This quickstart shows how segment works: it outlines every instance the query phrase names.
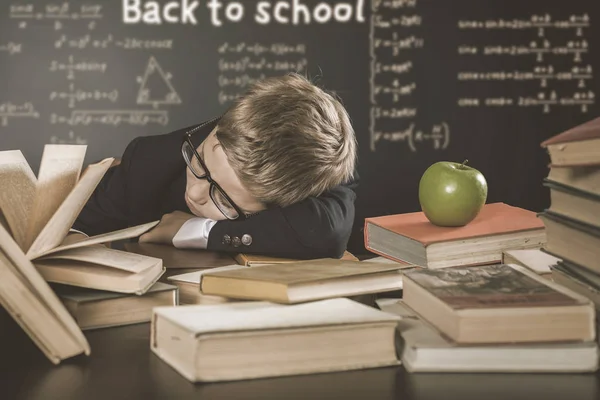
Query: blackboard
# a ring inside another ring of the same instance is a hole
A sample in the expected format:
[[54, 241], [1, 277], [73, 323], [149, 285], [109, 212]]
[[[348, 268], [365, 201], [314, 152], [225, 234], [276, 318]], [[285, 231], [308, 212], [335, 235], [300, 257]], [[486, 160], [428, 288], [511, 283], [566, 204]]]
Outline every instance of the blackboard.
[[419, 210], [417, 190], [420, 177], [428, 166], [439, 160], [464, 161], [483, 172], [489, 184], [488, 202], [500, 201], [538, 211], [549, 205], [548, 191], [541, 186], [549, 159], [539, 144], [543, 139], [598, 116], [596, 69], [600, 67], [595, 39], [600, 37], [600, 3], [596, 0], [551, 1], [547, 0], [346, 0], [334, 1], [288, 0], [277, 1], [183, 0], [178, 1], [100, 0], [80, 2], [46, 1], [7, 1], [0, 6], [0, 149], [21, 149], [36, 171], [45, 143], [86, 143], [88, 163], [109, 156], [120, 156], [127, 143], [136, 136], [161, 134], [220, 115], [252, 80], [293, 71], [305, 73], [316, 83], [338, 94], [348, 109], [358, 138], [361, 183], [357, 203], [357, 234], [352, 242], [359, 244], [363, 217]]

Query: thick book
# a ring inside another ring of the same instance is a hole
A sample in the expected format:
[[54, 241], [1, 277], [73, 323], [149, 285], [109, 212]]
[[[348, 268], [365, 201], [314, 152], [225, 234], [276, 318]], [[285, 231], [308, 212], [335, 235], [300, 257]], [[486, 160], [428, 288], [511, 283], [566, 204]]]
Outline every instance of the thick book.
[[151, 327], [151, 349], [159, 357], [187, 379], [193, 382], [225, 381], [352, 370], [398, 365], [395, 343], [398, 317], [347, 299], [330, 299], [295, 305], [284, 305], [265, 302], [250, 302], [178, 307], [158, 307], [154, 309]]
[[377, 305], [382, 311], [397, 315], [402, 318], [398, 324], [398, 330], [402, 338], [400, 351], [402, 364], [408, 372], [414, 373], [419, 372], [503, 373], [570, 373], [593, 372], [597, 370], [599, 362], [598, 345], [595, 341], [543, 343], [476, 345], [461, 346], [450, 340], [413, 310], [400, 299], [377, 299]]
[[178, 288], [173, 285], [157, 282], [142, 295], [135, 295], [96, 290], [72, 286], [54, 284], [52, 287], [63, 303], [74, 318], [82, 330], [86, 330], [150, 322], [153, 308], [160, 306], [178, 306]]
[[582, 295], [591, 300], [594, 304], [597, 311], [600, 310], [600, 289], [599, 280], [600, 276], [596, 276], [592, 279], [587, 279], [586, 275], [589, 275], [584, 269], [580, 268], [575, 271], [571, 268], [567, 267], [565, 262], [561, 262], [552, 267], [552, 271], [551, 274], [553, 281]]
[[[302, 261], [302, 260], [286, 258], [274, 257], [265, 255], [244, 253], [239, 253], [234, 256], [235, 261], [240, 265], [251, 266], [266, 264], [278, 264]], [[341, 258], [343, 260], [358, 261], [358, 258], [346, 250]]]
[[556, 264], [560, 259], [545, 252], [540, 249], [523, 249], [521, 250], [508, 250], [503, 252], [502, 263], [507, 264], [515, 264], [520, 265], [542, 276], [549, 278], [551, 273], [551, 266]]
[[279, 264], [271, 264], [216, 272], [208, 271], [201, 276], [200, 288], [203, 294], [214, 295], [239, 299], [262, 300], [288, 304], [336, 297], [343, 297], [398, 290], [402, 287], [402, 269], [407, 266], [400, 264], [388, 264], [341, 260], [337, 259], [319, 259]]
[[550, 211], [564, 216], [568, 218], [600, 227], [600, 194], [590, 193], [579, 189], [573, 188], [563, 184], [545, 179], [544, 186], [550, 189], [550, 198], [551, 202]]
[[462, 227], [441, 227], [434, 225], [428, 220], [423, 212], [408, 213], [366, 218], [364, 234], [365, 246], [369, 251], [394, 260], [429, 268], [440, 268], [465, 265], [488, 264], [502, 261], [502, 251], [513, 249], [540, 248], [546, 243], [546, 235], [543, 223], [537, 218], [534, 212], [502, 203], [485, 204], [478, 216], [470, 223]]
[[456, 343], [466, 344], [571, 341], [590, 341], [595, 339], [595, 309], [590, 300], [560, 285], [554, 283], [518, 265], [499, 264], [434, 270], [426, 269], [405, 273], [403, 285], [403, 302]]
[[586, 223], [547, 210], [539, 215], [545, 225], [548, 239], [544, 250], [554, 256], [559, 258], [568, 260], [595, 272], [600, 274], [600, 263], [598, 262], [600, 255], [600, 227]]
[[595, 166], [569, 167], [560, 167], [551, 165], [549, 173], [546, 179], [551, 182], [557, 183], [574, 189], [593, 194], [600, 195], [600, 168]]
[[22, 153], [17, 150], [0, 152], [0, 180], [4, 183], [0, 195], [0, 209], [4, 217], [6, 227], [28, 260], [32, 261], [47, 281], [99, 289], [142, 294], [163, 272], [162, 259], [140, 256], [134, 257], [126, 253], [106, 248], [101, 244], [138, 236], [155, 226], [158, 221], [82, 239], [73, 239], [69, 232], [79, 213], [114, 160], [109, 158], [88, 166], [81, 175], [86, 146], [74, 145], [45, 145], [37, 179]]
[[548, 151], [552, 164], [558, 166], [579, 166], [600, 165], [600, 117], [599, 117], [570, 129], [554, 136], [542, 142], [540, 145]]
[[34, 266], [4, 227], [0, 225], [0, 304], [12, 317], [52, 363], [57, 364], [63, 360], [81, 354], [90, 355], [90, 345], [73, 318], [47, 283], [37, 271]]

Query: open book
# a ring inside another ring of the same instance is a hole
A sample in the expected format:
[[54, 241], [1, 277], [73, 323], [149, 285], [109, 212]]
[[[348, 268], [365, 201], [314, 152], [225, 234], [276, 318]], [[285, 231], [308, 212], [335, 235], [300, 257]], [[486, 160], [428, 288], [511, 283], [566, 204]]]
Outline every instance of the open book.
[[77, 241], [67, 238], [70, 229], [81, 210], [112, 163], [110, 158], [89, 166], [80, 177], [86, 146], [62, 145], [46, 145], [37, 179], [20, 151], [0, 151], [0, 181], [2, 185], [0, 192], [0, 304], [4, 307], [51, 361], [56, 364], [62, 360], [80, 354], [90, 354], [90, 346], [77, 324], [47, 282], [48, 281], [115, 291], [144, 293], [163, 273], [162, 260], [108, 249], [100, 244], [110, 241], [123, 239], [140, 235], [159, 223], [155, 222]]
[[156, 225], [158, 221], [76, 241], [67, 237], [73, 223], [98, 184], [111, 165], [114, 159], [108, 158], [90, 166], [81, 174], [86, 148], [81, 145], [45, 145], [37, 180], [20, 150], [0, 152], [0, 180], [3, 186], [0, 195], [0, 211], [3, 216], [0, 220], [28, 260], [32, 261], [46, 281], [117, 292], [143, 294], [164, 272], [161, 259], [105, 248], [102, 243], [139, 236]]

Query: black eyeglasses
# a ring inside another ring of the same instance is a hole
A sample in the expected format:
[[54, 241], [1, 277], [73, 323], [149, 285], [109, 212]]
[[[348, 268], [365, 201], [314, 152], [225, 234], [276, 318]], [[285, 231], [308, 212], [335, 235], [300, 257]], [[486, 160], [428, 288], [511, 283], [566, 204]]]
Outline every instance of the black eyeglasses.
[[182, 151], [183, 157], [188, 167], [197, 179], [206, 179], [210, 185], [209, 192], [210, 198], [224, 216], [230, 220], [234, 220], [245, 219], [247, 216], [224, 191], [217, 182], [212, 179], [209, 171], [204, 161], [196, 149], [196, 147], [192, 141], [192, 135], [208, 124], [215, 121], [211, 120], [194, 128], [186, 133], [182, 144]]

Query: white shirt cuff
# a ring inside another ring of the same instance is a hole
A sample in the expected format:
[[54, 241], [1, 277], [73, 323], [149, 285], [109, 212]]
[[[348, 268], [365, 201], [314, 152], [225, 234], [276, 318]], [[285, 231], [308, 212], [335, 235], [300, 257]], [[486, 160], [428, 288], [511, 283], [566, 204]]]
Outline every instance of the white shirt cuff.
[[173, 245], [178, 248], [201, 249], [206, 249], [208, 241], [209, 233], [210, 231], [217, 221], [205, 218], [198, 217], [190, 219], [184, 223], [172, 240]]

